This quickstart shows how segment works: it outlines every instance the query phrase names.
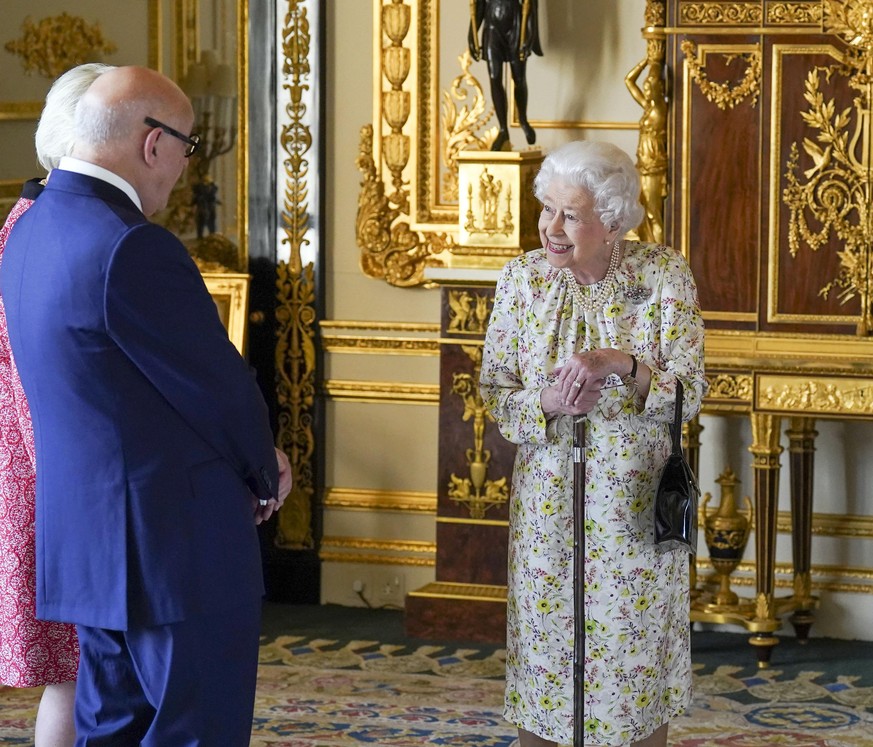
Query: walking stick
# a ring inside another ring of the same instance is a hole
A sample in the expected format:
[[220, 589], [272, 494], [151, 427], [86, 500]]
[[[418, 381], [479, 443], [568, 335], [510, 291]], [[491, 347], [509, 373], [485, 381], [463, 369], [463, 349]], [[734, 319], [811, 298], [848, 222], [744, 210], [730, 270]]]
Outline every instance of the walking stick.
[[574, 706], [574, 747], [584, 747], [584, 664], [585, 658], [584, 615], [585, 515], [584, 499], [585, 495], [585, 416], [580, 416], [573, 419], [573, 515], [574, 537], [573, 580], [574, 602], [573, 702]]

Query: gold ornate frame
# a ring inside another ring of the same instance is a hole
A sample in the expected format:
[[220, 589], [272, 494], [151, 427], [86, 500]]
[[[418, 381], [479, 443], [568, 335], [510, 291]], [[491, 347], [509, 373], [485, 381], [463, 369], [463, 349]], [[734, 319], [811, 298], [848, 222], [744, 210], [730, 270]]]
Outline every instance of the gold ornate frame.
[[[188, 65], [199, 57], [200, 22], [207, 0], [147, 0], [145, 35], [148, 50], [144, 59], [131, 61], [161, 71], [177, 80], [185, 73]], [[248, 205], [247, 183], [248, 171], [248, 130], [247, 126], [248, 96], [247, 76], [248, 62], [248, 3], [234, 3], [238, 105], [238, 135], [236, 149], [236, 213], [234, 220], [238, 230], [238, 267], [245, 267], [247, 263]], [[42, 101], [22, 100], [18, 101], [0, 101], [0, 125], [6, 122], [37, 122], [42, 108]], [[14, 202], [11, 193], [17, 195], [21, 182], [35, 175], [30, 173], [0, 182], [0, 209], [4, 216]], [[107, 1], [106, 9], [115, 8], [115, 4]]]
[[[447, 185], [457, 173], [457, 154], [462, 150], [488, 150], [495, 132], [485, 129], [490, 121], [481, 86], [471, 73], [469, 54], [459, 56], [460, 74], [451, 81], [446, 70], [441, 71], [441, 21], [446, 10], [466, 13], [467, 4], [448, 4], [448, 0], [373, 0], [374, 124], [362, 127], [357, 165], [362, 175], [362, 189], [359, 198], [356, 231], [363, 273], [397, 286], [425, 285], [426, 267], [494, 268], [494, 254], [459, 245], [457, 183]], [[591, 129], [636, 130], [638, 121], [576, 121], [531, 119], [538, 129]], [[513, 107], [510, 120], [517, 126], [519, 120]]]
[[248, 297], [250, 278], [248, 274], [240, 273], [212, 272], [203, 272], [202, 275], [207, 288], [215, 303], [222, 321], [228, 331], [228, 336], [241, 355], [245, 355], [247, 322]]

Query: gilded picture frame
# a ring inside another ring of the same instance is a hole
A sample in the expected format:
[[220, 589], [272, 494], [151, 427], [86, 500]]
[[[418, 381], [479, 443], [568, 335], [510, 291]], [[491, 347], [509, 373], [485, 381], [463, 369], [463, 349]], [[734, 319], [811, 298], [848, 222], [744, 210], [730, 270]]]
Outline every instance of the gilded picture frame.
[[[219, 230], [238, 247], [237, 268], [247, 265], [248, 198], [246, 184], [248, 140], [246, 123], [248, 102], [247, 77], [247, 5], [230, 0], [144, 0], [126, 5], [122, 14], [114, 0], [81, 0], [68, 12], [34, 14], [33, 3], [28, 0], [4, 0], [4, 26], [0, 36], [0, 56], [3, 60], [4, 75], [0, 77], [0, 139], [4, 158], [0, 159], [0, 210], [4, 219], [11, 204], [6, 193], [18, 190], [24, 180], [45, 174], [36, 159], [33, 149], [33, 135], [49, 85], [66, 68], [57, 48], [63, 48], [69, 60], [145, 65], [181, 82], [189, 65], [198, 60], [202, 49], [215, 47], [235, 67], [237, 92], [236, 127], [238, 135], [232, 151], [217, 161], [215, 178], [222, 186]], [[90, 40], [99, 39], [98, 52], [85, 46], [79, 32], [85, 27]]]
[[[494, 138], [486, 62], [473, 62], [469, 55], [467, 36], [470, 23], [470, 4], [441, 0], [373, 0], [373, 123], [361, 128], [358, 167], [363, 177], [357, 217], [357, 236], [363, 273], [398, 286], [424, 285], [426, 266], [493, 267], [494, 256], [458, 250], [457, 153], [463, 150], [487, 150]], [[615, 0], [609, 3], [580, 4], [574, 0], [551, 0], [538, 3], [543, 55], [529, 58], [527, 69], [529, 95], [528, 116], [537, 133], [536, 145], [528, 145], [518, 129], [519, 119], [513, 104], [509, 114], [514, 150], [536, 148], [545, 152], [570, 139], [592, 136], [609, 139], [634, 154], [640, 111], [624, 87], [624, 76], [647, 52], [640, 30], [644, 22], [644, 9], [637, 0]], [[630, 27], [620, 19], [639, 15], [640, 23]], [[510, 102], [515, 95], [507, 69], [506, 86]], [[595, 71], [579, 64], [582, 59], [595, 61]]]
[[228, 337], [242, 355], [246, 355], [246, 343], [248, 299], [250, 280], [250, 275], [242, 273], [210, 272], [203, 272], [202, 275], [207, 288], [215, 303], [221, 320], [228, 331]]

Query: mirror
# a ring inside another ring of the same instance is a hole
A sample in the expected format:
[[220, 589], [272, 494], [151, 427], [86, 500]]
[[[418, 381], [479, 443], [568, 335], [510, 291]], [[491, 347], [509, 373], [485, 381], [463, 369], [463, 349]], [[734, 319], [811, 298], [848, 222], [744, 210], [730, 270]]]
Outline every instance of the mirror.
[[[228, 240], [208, 242], [217, 262], [232, 270], [246, 268], [247, 200], [244, 175], [246, 170], [246, 74], [246, 5], [229, 0], [152, 0], [125, 4], [122, 13], [116, 0], [76, 0], [67, 12], [53, 7], [35, 14], [33, 0], [4, 0], [0, 45], [4, 74], [0, 79], [0, 133], [3, 157], [0, 161], [0, 211], [3, 217], [17, 198], [22, 181], [43, 174], [34, 154], [33, 135], [46, 93], [53, 80], [69, 67], [92, 60], [120, 65], [135, 64], [155, 68], [182, 84], [189, 69], [205, 61], [221, 66], [218, 88], [202, 90], [201, 110], [218, 107], [220, 114], [213, 113], [202, 158], [191, 167], [167, 213], [159, 218], [188, 243], [197, 241], [197, 209], [191, 187], [207, 177], [212, 186], [200, 217], [204, 239], [213, 233]], [[222, 116], [223, 137], [215, 133], [215, 116]], [[228, 137], [230, 129], [235, 130], [232, 142]]]

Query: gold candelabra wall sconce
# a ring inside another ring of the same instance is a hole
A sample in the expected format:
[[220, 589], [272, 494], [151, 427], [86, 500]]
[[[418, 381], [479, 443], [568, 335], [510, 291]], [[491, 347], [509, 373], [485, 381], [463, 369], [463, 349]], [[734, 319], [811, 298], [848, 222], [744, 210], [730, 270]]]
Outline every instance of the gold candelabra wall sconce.
[[467, 506], [473, 519], [482, 519], [489, 509], [507, 503], [509, 491], [506, 476], [496, 480], [487, 480], [487, 471], [491, 456], [490, 450], [484, 448], [484, 437], [486, 420], [494, 421], [479, 393], [478, 383], [482, 359], [482, 348], [478, 346], [462, 346], [463, 350], [474, 363], [474, 373], [454, 372], [453, 377], [452, 393], [462, 398], [464, 405], [463, 422], [472, 420], [474, 439], [473, 449], [467, 449], [465, 453], [469, 471], [469, 477], [459, 477], [453, 473], [450, 478], [448, 493], [449, 498], [456, 503]]
[[219, 61], [216, 53], [211, 50], [203, 50], [199, 61], [189, 66], [181, 85], [192, 101], [195, 117], [194, 131], [200, 136], [200, 145], [192, 157], [189, 175], [198, 241], [210, 234], [217, 234], [216, 218], [219, 188], [212, 173], [213, 161], [233, 149], [237, 134], [237, 96], [235, 72], [232, 66]]
[[722, 487], [719, 507], [707, 513], [706, 508], [712, 497], [710, 493], [705, 493], [701, 509], [704, 515], [705, 540], [709, 551], [710, 560], [715, 570], [715, 579], [718, 585], [717, 591], [703, 593], [697, 597], [697, 604], [708, 611], [736, 610], [741, 605], [739, 597], [731, 588], [730, 577], [741, 562], [752, 526], [753, 509], [749, 496], [745, 497], [746, 509], [744, 514], [738, 510], [737, 490], [740, 482], [732, 469], [726, 468], [716, 481]]

